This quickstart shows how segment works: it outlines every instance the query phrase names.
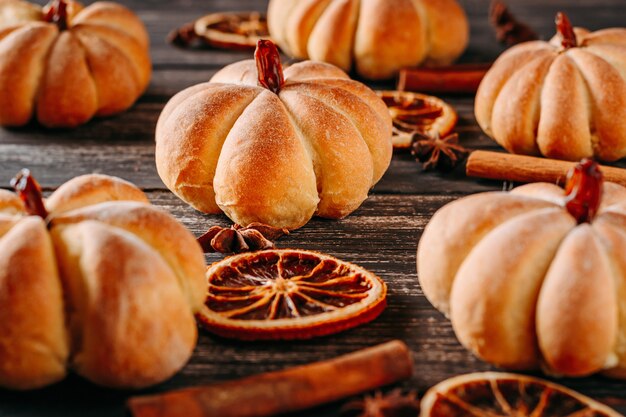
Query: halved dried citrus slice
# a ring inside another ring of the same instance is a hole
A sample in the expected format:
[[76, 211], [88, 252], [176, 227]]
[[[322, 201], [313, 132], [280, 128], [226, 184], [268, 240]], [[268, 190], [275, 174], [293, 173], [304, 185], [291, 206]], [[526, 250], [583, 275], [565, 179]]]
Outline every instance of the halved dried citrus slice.
[[199, 319], [206, 329], [219, 335], [247, 340], [270, 339], [304, 339], [338, 332], [372, 320], [380, 314], [386, 305], [386, 285], [379, 277], [360, 267], [320, 253], [295, 249], [280, 249], [238, 254], [215, 263], [207, 269], [208, 293], [205, 305], [198, 314]]
[[269, 39], [269, 31], [266, 18], [263, 14], [256, 12], [233, 12], [231, 13], [215, 13], [204, 16], [196, 21], [194, 27], [195, 33], [211, 46], [226, 49], [255, 49], [259, 39]]
[[388, 107], [393, 120], [393, 146], [397, 149], [408, 149], [411, 144], [413, 133], [417, 132], [431, 136], [435, 136], [438, 132], [439, 137], [446, 137], [454, 128], [458, 119], [457, 114], [453, 107], [438, 97], [411, 92], [399, 91], [377, 91], [379, 95]]
[[431, 388], [422, 399], [420, 417], [450, 417], [461, 416], [484, 417], [547, 417], [616, 417], [621, 415], [610, 408], [594, 400], [560, 385], [537, 378], [507, 373], [488, 372], [463, 375], [446, 380]]

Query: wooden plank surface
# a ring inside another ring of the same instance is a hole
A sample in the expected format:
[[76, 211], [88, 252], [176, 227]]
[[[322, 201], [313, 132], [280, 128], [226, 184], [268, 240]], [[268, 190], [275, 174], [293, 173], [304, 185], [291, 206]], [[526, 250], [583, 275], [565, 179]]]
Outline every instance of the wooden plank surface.
[[[414, 378], [402, 386], [422, 391], [441, 380], [460, 373], [495, 369], [472, 356], [456, 342], [450, 323], [429, 304], [418, 287], [415, 269], [416, 246], [424, 226], [435, 211], [456, 197], [448, 196], [373, 195], [356, 213], [339, 222], [315, 219], [304, 228], [279, 241], [279, 247], [298, 247], [325, 252], [370, 269], [389, 283], [389, 307], [375, 322], [339, 334], [310, 341], [282, 342], [238, 342], [215, 337], [203, 331], [194, 355], [188, 365], [171, 381], [144, 392], [155, 392], [274, 370], [327, 358], [396, 338], [404, 340], [411, 348], [416, 365]], [[45, 409], [45, 416], [123, 416], [123, 401], [129, 393], [102, 389], [73, 376], [60, 384], [32, 393], [17, 393], [0, 391], [0, 416], [35, 416]], [[170, 211], [197, 235], [213, 224], [227, 225], [227, 220], [222, 216], [205, 216], [184, 205], [169, 192], [153, 191], [148, 194], [153, 203]], [[567, 385], [599, 398], [624, 396], [626, 384], [599, 377], [565, 381]], [[304, 416], [337, 415], [337, 404], [298, 414]], [[221, 259], [221, 255], [210, 255], [209, 262]]]
[[[372, 270], [387, 281], [390, 292], [388, 309], [373, 323], [336, 335], [310, 341], [246, 343], [217, 338], [201, 330], [198, 346], [189, 364], [170, 381], [144, 392], [153, 392], [229, 379], [324, 359], [395, 338], [405, 340], [412, 349], [416, 365], [414, 377], [402, 386], [422, 392], [442, 379], [465, 372], [493, 369], [470, 354], [457, 342], [449, 322], [429, 304], [419, 289], [415, 267], [416, 246], [425, 225], [438, 208], [460, 196], [482, 191], [502, 189], [502, 183], [465, 179], [461, 168], [447, 175], [423, 173], [406, 152], [395, 155], [390, 169], [361, 208], [348, 218], [339, 222], [317, 219], [279, 242], [280, 247], [299, 247], [323, 251]], [[97, 120], [75, 130], [49, 131], [34, 125], [18, 129], [0, 130], [0, 187], [7, 187], [9, 178], [21, 167], [30, 167], [47, 190], [52, 190], [71, 177], [91, 171], [117, 175], [134, 182], [146, 190], [153, 203], [170, 211], [197, 235], [213, 224], [228, 224], [226, 217], [203, 215], [188, 207], [166, 190], [158, 177], [154, 163], [154, 126], [161, 110], [170, 97], [185, 87], [207, 80], [223, 65], [248, 57], [246, 53], [203, 50], [186, 51], [173, 48], [164, 42], [165, 35], [173, 28], [205, 13], [216, 10], [264, 10], [267, 0], [153, 1], [125, 0], [125, 4], [137, 11], [147, 25], [151, 36], [154, 74], [148, 91], [131, 110], [119, 116]], [[36, 392], [18, 393], [0, 390], [0, 416], [124, 416], [124, 400], [130, 392], [99, 389], [75, 375], [61, 383]], [[552, 35], [554, 14], [558, 9], [568, 12], [572, 21], [593, 29], [623, 25], [626, 14], [626, 0], [515, 0], [509, 2], [518, 16], [533, 25], [545, 39]], [[469, 62], [493, 60], [502, 50], [487, 22], [488, 0], [462, 0], [472, 24], [472, 42], [462, 61]], [[622, 412], [626, 412], [626, 382], [594, 377], [560, 381], [586, 394], [610, 401]], [[452, 96], [445, 98], [456, 107], [460, 117], [458, 130], [463, 144], [471, 148], [498, 149], [481, 131], [474, 121], [472, 97]], [[298, 416], [336, 416], [341, 403], [321, 407]], [[374, 88], [390, 88], [394, 83], [377, 83]], [[220, 259], [220, 255], [207, 256], [208, 263]]]

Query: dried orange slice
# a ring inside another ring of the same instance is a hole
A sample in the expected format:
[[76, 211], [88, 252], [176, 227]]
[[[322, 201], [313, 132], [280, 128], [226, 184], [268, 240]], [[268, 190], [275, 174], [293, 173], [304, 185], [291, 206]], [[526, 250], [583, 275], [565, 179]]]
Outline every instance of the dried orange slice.
[[270, 339], [304, 339], [338, 332], [372, 320], [382, 312], [386, 305], [386, 285], [379, 277], [360, 267], [320, 253], [295, 249], [274, 249], [235, 255], [213, 264], [207, 269], [208, 293], [205, 304], [197, 316], [206, 329], [219, 335], [247, 340]]
[[269, 39], [269, 31], [265, 15], [257, 12], [232, 12], [230, 13], [215, 13], [207, 15], [197, 20], [194, 25], [195, 34], [209, 44], [214, 47], [226, 49], [255, 49], [259, 39]]
[[417, 132], [431, 136], [435, 136], [438, 132], [439, 137], [446, 137], [454, 128], [458, 119], [457, 114], [453, 107], [438, 97], [413, 92], [395, 91], [377, 91], [379, 95], [388, 107], [393, 120], [393, 146], [397, 149], [407, 149], [411, 146], [412, 134]]
[[545, 416], [574, 417], [616, 417], [621, 415], [610, 408], [594, 400], [560, 385], [537, 378], [507, 373], [488, 372], [463, 375], [446, 380], [431, 388], [422, 399], [420, 417], [454, 417], [458, 416], [487, 417], [541, 417]]

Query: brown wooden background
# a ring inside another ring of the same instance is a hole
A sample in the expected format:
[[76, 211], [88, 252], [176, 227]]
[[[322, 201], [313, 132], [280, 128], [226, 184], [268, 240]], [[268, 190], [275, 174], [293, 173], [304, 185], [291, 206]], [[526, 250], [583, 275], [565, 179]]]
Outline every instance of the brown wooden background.
[[[279, 243], [280, 247], [298, 247], [319, 250], [358, 264], [379, 274], [389, 285], [389, 307], [375, 322], [340, 334], [311, 341], [264, 343], [243, 343], [213, 337], [203, 330], [194, 355], [188, 365], [170, 381], [145, 392], [153, 392], [229, 379], [323, 359], [396, 338], [402, 339], [411, 346], [416, 364], [414, 378], [402, 386], [421, 392], [443, 379], [457, 374], [493, 368], [470, 355], [456, 340], [449, 322], [428, 303], [419, 287], [415, 270], [415, 251], [421, 232], [433, 213], [444, 204], [466, 194], [503, 188], [503, 184], [464, 178], [463, 168], [446, 175], [423, 173], [407, 154], [396, 154], [388, 172], [359, 210], [343, 221], [315, 220]], [[152, 82], [147, 92], [130, 111], [116, 117], [97, 120], [73, 131], [48, 131], [35, 125], [18, 129], [0, 130], [0, 187], [8, 187], [8, 180], [22, 167], [30, 168], [48, 192], [78, 174], [94, 172], [116, 175], [132, 181], [145, 189], [153, 203], [170, 211], [198, 235], [214, 224], [227, 225], [226, 217], [203, 215], [188, 207], [165, 189], [156, 172], [153, 155], [154, 126], [161, 110], [170, 97], [185, 87], [207, 80], [223, 65], [250, 57], [249, 53], [210, 51], [183, 51], [167, 45], [163, 39], [170, 30], [203, 14], [219, 10], [264, 10], [268, 0], [145, 1], [125, 0], [143, 19], [151, 35], [154, 70]], [[52, 387], [34, 392], [18, 393], [0, 390], [0, 416], [124, 416], [124, 401], [131, 393], [100, 389], [74, 375]], [[567, 12], [574, 24], [596, 29], [626, 24], [626, 0], [510, 0], [513, 11], [547, 38], [552, 35], [554, 13], [559, 10]], [[481, 62], [493, 60], [501, 51], [487, 22], [488, 0], [461, 0], [471, 20], [471, 44], [462, 61]], [[626, 383], [597, 376], [561, 382], [584, 393], [607, 401], [626, 413]], [[497, 148], [480, 130], [473, 119], [473, 97], [447, 97], [461, 115], [458, 130], [464, 145], [471, 148]], [[337, 415], [341, 402], [321, 407], [301, 416]], [[216, 255], [206, 258], [210, 262], [221, 258]], [[373, 87], [393, 87], [390, 83]]]

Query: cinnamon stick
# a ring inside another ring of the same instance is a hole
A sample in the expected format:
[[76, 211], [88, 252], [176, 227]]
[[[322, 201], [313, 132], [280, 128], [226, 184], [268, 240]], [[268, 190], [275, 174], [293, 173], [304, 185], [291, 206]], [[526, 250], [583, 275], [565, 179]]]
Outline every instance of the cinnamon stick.
[[163, 394], [131, 398], [128, 403], [131, 412], [134, 417], [259, 417], [297, 411], [350, 396], [404, 379], [409, 378], [412, 374], [412, 360], [408, 347], [401, 341], [390, 342], [325, 361], [212, 385], [184, 389]]
[[[468, 176], [525, 183], [534, 182], [549, 182], [564, 185], [568, 171], [577, 163], [544, 158], [534, 157], [497, 152], [483, 151], [475, 151], [468, 157], [466, 172]], [[606, 181], [617, 183], [626, 187], [626, 169], [605, 166], [600, 167]]]
[[399, 74], [397, 90], [402, 91], [411, 91], [431, 93], [476, 93], [480, 83], [491, 66], [489, 62], [484, 64], [464, 64], [433, 68], [406, 68], [401, 70]]

